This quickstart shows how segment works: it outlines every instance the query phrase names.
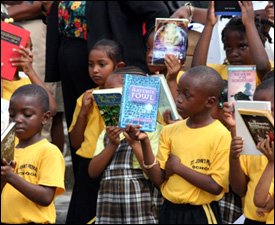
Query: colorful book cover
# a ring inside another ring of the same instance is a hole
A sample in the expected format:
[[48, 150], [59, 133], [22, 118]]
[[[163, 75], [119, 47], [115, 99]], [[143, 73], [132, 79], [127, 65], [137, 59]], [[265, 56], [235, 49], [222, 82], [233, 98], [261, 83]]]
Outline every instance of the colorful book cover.
[[177, 18], [156, 18], [155, 25], [155, 33], [154, 38], [153, 51], [152, 64], [157, 65], [164, 65], [164, 59], [166, 54], [168, 53], [176, 55], [183, 65], [186, 58], [186, 54], [188, 38], [188, 26], [189, 20], [185, 19]]
[[11, 122], [8, 126], [1, 134], [1, 160], [4, 158], [9, 162], [14, 159], [15, 138], [15, 132], [16, 124], [15, 122]]
[[159, 111], [162, 116], [166, 110], [170, 110], [171, 114], [171, 118], [175, 121], [180, 119], [181, 118], [177, 111], [176, 105], [173, 97], [170, 90], [165, 77], [163, 74], [160, 74], [156, 75], [151, 75], [154, 76], [159, 77], [161, 82], [161, 90], [159, 104]]
[[254, 65], [238, 65], [234, 66], [232, 65], [228, 66], [228, 101], [230, 102], [234, 102], [238, 100], [254, 100], [252, 99], [256, 88], [256, 66]]
[[121, 102], [122, 92], [122, 88], [113, 88], [111, 89], [104, 89], [94, 90], [93, 92], [93, 96], [96, 103], [99, 109], [101, 115], [104, 121], [106, 126], [118, 126], [120, 108]]
[[157, 119], [159, 103], [160, 91], [160, 79], [157, 77], [143, 76], [128, 74], [126, 74], [124, 78], [122, 97], [120, 113], [119, 122], [119, 127], [124, 128], [129, 124], [141, 126], [141, 131], [152, 132], [156, 130]]
[[21, 45], [25, 47], [28, 41], [30, 36], [30, 32], [24, 29], [6, 22], [1, 21], [1, 63], [3, 63], [3, 65], [1, 68], [1, 78], [9, 80], [13, 80], [13, 78], [17, 69], [17, 67], [12, 66], [10, 61], [10, 58], [16, 58], [21, 56], [17, 53], [13, 51], [13, 48], [17, 48]]

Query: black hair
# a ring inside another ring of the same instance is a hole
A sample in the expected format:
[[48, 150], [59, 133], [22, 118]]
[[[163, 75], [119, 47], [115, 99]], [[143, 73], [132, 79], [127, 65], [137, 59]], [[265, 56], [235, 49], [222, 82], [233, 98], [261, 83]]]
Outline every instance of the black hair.
[[126, 73], [133, 74], [142, 75], [146, 75], [146, 73], [140, 68], [136, 66], [124, 66], [126, 67], [122, 67], [118, 68], [111, 73], [114, 74], [128, 74]]
[[263, 80], [264, 82], [264, 80], [273, 79], [274, 81], [274, 70], [272, 70], [270, 71], [264, 75]]
[[[258, 33], [263, 44], [265, 46], [266, 41], [268, 40], [270, 44], [271, 42], [272, 44], [272, 39], [268, 33], [270, 28], [275, 26], [269, 21], [265, 19], [263, 19], [255, 18], [255, 23]], [[225, 36], [228, 31], [237, 31], [244, 34], [246, 33], [246, 30], [241, 17], [237, 16], [235, 16], [227, 23], [222, 32], [222, 40], [224, 44], [224, 42]]]
[[261, 91], [265, 91], [272, 90], [274, 95], [274, 75], [273, 73], [273, 77], [270, 78], [262, 81], [263, 82], [259, 84], [256, 88], [255, 92], [254, 93], [254, 97], [256, 94], [257, 93]]
[[15, 90], [11, 97], [11, 100], [14, 99], [19, 96], [32, 96], [36, 98], [38, 100], [43, 111], [46, 112], [50, 110], [49, 103], [49, 99], [48, 94], [44, 88], [38, 85], [34, 84], [30, 84], [19, 87]]
[[199, 84], [200, 85], [201, 85], [203, 89], [207, 90], [207, 93], [208, 91], [210, 95], [213, 95], [219, 98], [223, 90], [224, 86], [224, 82], [220, 74], [215, 70], [207, 66], [196, 66], [186, 71], [184, 76], [189, 75], [193, 77], [198, 80]]
[[102, 39], [98, 41], [97, 41], [91, 50], [91, 51], [95, 49], [100, 49], [104, 50], [108, 57], [116, 64], [121, 61], [124, 61], [123, 50], [122, 45], [115, 41], [110, 39]]
[[223, 80], [223, 89], [219, 98], [219, 107], [221, 108], [223, 107], [223, 103], [226, 102], [228, 102], [228, 82], [227, 80]]

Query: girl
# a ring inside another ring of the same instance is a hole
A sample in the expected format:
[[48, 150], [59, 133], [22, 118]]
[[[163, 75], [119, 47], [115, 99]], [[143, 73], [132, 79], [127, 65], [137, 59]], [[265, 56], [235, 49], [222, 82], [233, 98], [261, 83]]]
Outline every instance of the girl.
[[[96, 222], [98, 224], [155, 224], [158, 222], [157, 213], [161, 201], [160, 194], [153, 186], [149, 180], [145, 178], [142, 170], [143, 166], [143, 157], [140, 143], [131, 139], [122, 129], [114, 126], [107, 126], [105, 131], [100, 135], [94, 157], [90, 162], [88, 171], [90, 176], [93, 178], [99, 177], [102, 173], [102, 179], [100, 185], [98, 196]], [[118, 75], [114, 73], [109, 77], [105, 84], [107, 88], [122, 87], [123, 75], [129, 73], [128, 69]], [[158, 124], [158, 131], [149, 134], [150, 140], [154, 150], [157, 151], [159, 133], [161, 126]], [[137, 74], [136, 72], [131, 69], [131, 73]]]
[[[222, 75], [223, 79], [227, 79], [227, 65], [256, 65], [256, 69], [258, 77], [257, 83], [263, 79], [263, 77], [271, 68], [268, 57], [264, 47], [264, 44], [269, 34], [262, 29], [262, 24], [263, 20], [255, 20], [253, 6], [251, 1], [243, 1], [239, 3], [242, 11], [242, 18], [238, 17], [233, 17], [225, 27], [222, 33], [222, 39], [227, 59], [226, 65], [215, 65], [215, 69]], [[217, 17], [215, 16], [214, 5], [214, 1], [211, 1], [209, 6], [206, 24], [203, 32], [195, 50], [192, 63], [192, 67], [199, 65], [206, 65], [207, 56], [213, 28], [217, 21]]]
[[[77, 99], [77, 102], [72, 123], [69, 129], [69, 135], [72, 147], [77, 149], [76, 153], [79, 157], [79, 164], [76, 177], [69, 208], [66, 222], [67, 224], [86, 223], [95, 217], [96, 209], [97, 194], [99, 185], [99, 178], [95, 179], [91, 179], [88, 175], [88, 165], [91, 158], [93, 157], [96, 143], [99, 136], [104, 127], [104, 123], [101, 117], [98, 109], [94, 103], [93, 105], [92, 93], [93, 89], [87, 91]], [[114, 69], [125, 65], [120, 47], [115, 41], [104, 39], [97, 42], [91, 50], [89, 54], [89, 58], [88, 62], [89, 66], [89, 74], [91, 78], [98, 86], [98, 88], [104, 88], [105, 81]]]

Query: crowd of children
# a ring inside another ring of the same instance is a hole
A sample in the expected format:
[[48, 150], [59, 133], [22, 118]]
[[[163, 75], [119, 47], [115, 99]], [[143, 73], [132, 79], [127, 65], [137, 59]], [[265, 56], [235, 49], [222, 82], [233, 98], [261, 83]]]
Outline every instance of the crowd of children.
[[[274, 224], [274, 139], [268, 135], [256, 146], [263, 155], [242, 155], [244, 140], [236, 134], [236, 122], [234, 116], [234, 104], [227, 102], [227, 65], [256, 65], [257, 77], [257, 87], [253, 96], [253, 101], [271, 101], [271, 110], [274, 118], [274, 70], [265, 49], [265, 41], [272, 42], [267, 30], [274, 25], [274, 6], [272, 11], [269, 4], [267, 8], [267, 19], [255, 18], [252, 1], [239, 2], [242, 14], [231, 19], [222, 31], [222, 40], [226, 56], [225, 64], [208, 64], [207, 57], [213, 28], [219, 18], [215, 14], [214, 1], [210, 1], [204, 29], [194, 52], [192, 68], [184, 71], [184, 67], [174, 55], [166, 54], [164, 67], [151, 65], [154, 31], [148, 31], [144, 45], [148, 48], [143, 60], [147, 63], [149, 75], [138, 67], [126, 64], [123, 48], [116, 40], [104, 38], [97, 41], [89, 52], [87, 69], [92, 82], [96, 84], [97, 88], [87, 90], [77, 99], [72, 121], [68, 130], [71, 147], [75, 149], [78, 162], [72, 194], [67, 215], [66, 224], [83, 224], [88, 223], [109, 224], [203, 224], [232, 223], [244, 214], [244, 224]], [[56, 223], [55, 197], [65, 192], [65, 161], [61, 151], [41, 134], [43, 127], [56, 112], [57, 103], [54, 97], [32, 67], [31, 39], [26, 47], [20, 46], [14, 49], [21, 57], [10, 59], [11, 65], [17, 67], [16, 75], [12, 81], [1, 79], [1, 100], [9, 101], [8, 105], [9, 120], [16, 122], [16, 142], [14, 152], [14, 160], [9, 162], [1, 158], [1, 223], [6, 224], [37, 223]], [[177, 110], [182, 119], [178, 121], [172, 121], [169, 110], [158, 116], [156, 132], [148, 133], [140, 131], [140, 126], [129, 125], [123, 129], [116, 126], [106, 126], [92, 95], [93, 90], [122, 87], [124, 74], [134, 74], [138, 76], [148, 76], [152, 74], [165, 74], [168, 85], [176, 104]], [[18, 72], [24, 72], [23, 78]]]

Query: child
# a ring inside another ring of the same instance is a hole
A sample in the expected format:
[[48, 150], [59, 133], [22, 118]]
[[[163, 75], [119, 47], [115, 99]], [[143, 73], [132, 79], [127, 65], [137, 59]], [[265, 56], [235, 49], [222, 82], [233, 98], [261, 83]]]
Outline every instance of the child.
[[[69, 135], [72, 147], [77, 149], [76, 153], [79, 159], [79, 163], [76, 176], [67, 217], [66, 223], [71, 224], [87, 223], [95, 217], [96, 213], [96, 207], [97, 195], [100, 178], [95, 179], [91, 179], [88, 174], [88, 166], [91, 158], [93, 158], [97, 140], [104, 127], [104, 122], [97, 107], [93, 102], [92, 95], [92, 90], [88, 90], [78, 98], [74, 114], [72, 123], [69, 129]], [[98, 85], [100, 89], [104, 88], [105, 82], [107, 78], [116, 68], [124, 66], [122, 51], [117, 43], [111, 40], [104, 39], [97, 42], [91, 50], [89, 54], [88, 65], [89, 63], [89, 74], [92, 80]]]
[[[231, 143], [230, 166], [230, 184], [234, 192], [240, 196], [240, 197], [244, 197], [244, 214], [246, 218], [245, 224], [257, 223], [258, 224], [265, 224], [267, 217], [265, 214], [262, 218], [256, 214], [257, 209], [253, 201], [254, 192], [257, 184], [267, 164], [268, 160], [264, 155], [260, 156], [248, 155], [241, 155], [243, 145], [243, 141], [241, 137], [236, 136], [235, 132], [232, 133], [233, 138]], [[256, 89], [253, 100], [258, 101], [270, 101], [272, 106], [272, 113], [274, 114], [273, 108], [274, 106], [274, 78], [272, 79], [268, 79], [262, 82]], [[232, 129], [235, 130], [234, 123]]]
[[[243, 1], [239, 2], [242, 12], [242, 18], [238, 17], [233, 17], [225, 27], [222, 33], [222, 39], [227, 59], [229, 65], [248, 65], [255, 64], [258, 77], [257, 83], [263, 79], [263, 77], [271, 68], [268, 57], [264, 47], [264, 44], [267, 38], [260, 28], [261, 26], [260, 22], [264, 20], [257, 20], [255, 25], [253, 6], [251, 1]], [[215, 16], [214, 5], [214, 1], [211, 1], [209, 5], [207, 20], [203, 32], [195, 50], [192, 63], [192, 66], [202, 65], [206, 65], [207, 56], [213, 28], [217, 21], [217, 17]], [[227, 65], [216, 65], [215, 69], [222, 75], [223, 79], [227, 79]]]
[[[94, 157], [90, 162], [88, 172], [93, 179], [102, 175], [98, 196], [96, 222], [98, 224], [112, 224], [116, 223], [123, 224], [154, 224], [158, 223], [158, 207], [161, 197], [155, 198], [159, 192], [153, 186], [149, 180], [145, 178], [142, 169], [143, 158], [142, 153], [141, 146], [139, 142], [131, 139], [122, 129], [114, 126], [107, 126], [105, 131], [100, 135]], [[109, 88], [122, 87], [124, 73], [129, 73], [128, 67], [123, 72], [121, 70], [118, 75], [116, 70], [105, 82], [105, 88]], [[148, 134], [154, 151], [156, 151], [158, 146], [158, 141], [161, 125], [158, 124], [157, 131]], [[107, 139], [107, 141], [103, 145], [103, 139]], [[136, 74], [132, 69], [130, 73]]]
[[37, 85], [31, 84], [20, 87], [16, 90], [11, 97], [9, 109], [10, 116], [10, 120], [16, 122], [16, 135], [19, 141], [15, 149], [14, 160], [10, 165], [3, 159], [4, 166], [1, 166], [1, 223], [16, 224], [38, 223], [36, 224], [55, 223], [56, 217], [56, 213], [54, 203], [54, 197], [64, 192], [64, 180], [65, 164], [63, 156], [57, 147], [41, 137], [41, 132], [43, 125], [47, 123], [51, 115], [49, 108], [49, 101], [47, 92], [41, 87]]
[[228, 188], [228, 163], [230, 143], [230, 134], [227, 130], [218, 120], [214, 120], [211, 116], [211, 111], [216, 104], [223, 87], [223, 82], [219, 74], [213, 69], [203, 66], [199, 66], [190, 69], [180, 78], [178, 86], [178, 95], [176, 103], [179, 114], [184, 118], [188, 119], [163, 127], [160, 137], [157, 158], [153, 155], [147, 135], [141, 132], [133, 126], [129, 126], [127, 130], [131, 137], [141, 141], [144, 160], [144, 166], [147, 170], [148, 175], [155, 185], [160, 186], [161, 192], [165, 200], [160, 212], [160, 223], [163, 224], [194, 224], [221, 223], [217, 201], [221, 199], [224, 193]]

